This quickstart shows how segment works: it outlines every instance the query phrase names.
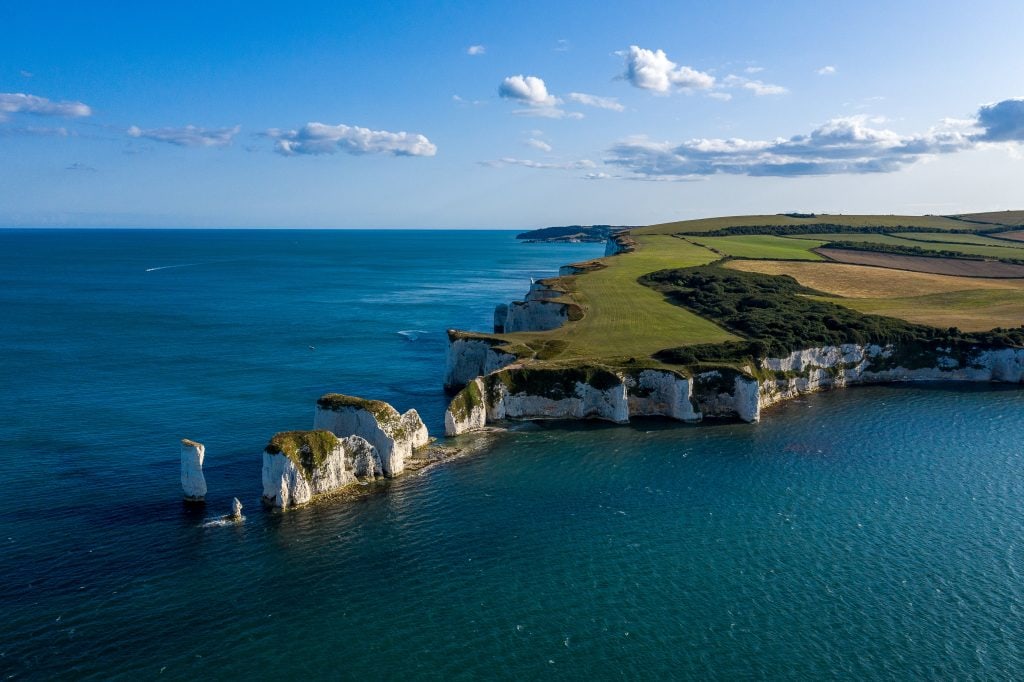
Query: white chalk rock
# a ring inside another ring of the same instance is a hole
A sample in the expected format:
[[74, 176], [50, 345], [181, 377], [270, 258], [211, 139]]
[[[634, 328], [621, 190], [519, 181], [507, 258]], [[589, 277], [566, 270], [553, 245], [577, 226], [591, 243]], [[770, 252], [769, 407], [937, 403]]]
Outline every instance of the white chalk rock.
[[484, 400], [484, 383], [480, 377], [470, 382], [451, 402], [445, 414], [445, 436], [454, 436], [480, 429], [486, 426], [486, 408]]
[[369, 442], [377, 451], [385, 477], [393, 477], [403, 472], [406, 460], [411, 457], [414, 449], [427, 444], [430, 438], [426, 428], [415, 409], [402, 415], [390, 405], [381, 401], [370, 400], [337, 394], [328, 394], [318, 399], [314, 420], [314, 429], [328, 431], [339, 437], [357, 435]]
[[205, 448], [203, 444], [184, 438], [181, 442], [180, 463], [180, 473], [184, 499], [189, 502], [203, 502], [207, 493], [207, 486], [202, 469], [205, 455]]
[[378, 478], [382, 473], [381, 459], [373, 445], [357, 435], [339, 439], [327, 430], [283, 432], [275, 435], [264, 450], [262, 472], [263, 493], [262, 498], [265, 504], [283, 509], [307, 503], [316, 495], [331, 492], [361, 480]]
[[447, 351], [444, 385], [447, 390], [459, 390], [475, 378], [491, 373], [512, 363], [517, 359], [514, 355], [500, 351], [495, 348], [500, 342], [482, 338], [467, 338], [451, 329], [448, 333], [449, 343]]
[[635, 376], [627, 378], [629, 416], [662, 416], [684, 421], [697, 421], [701, 419], [701, 413], [695, 410], [692, 401], [692, 381], [673, 372], [663, 370], [645, 369]]
[[242, 519], [242, 513], [243, 506], [236, 496], [232, 501], [231, 510], [229, 517], [231, 520], [235, 520], [237, 521]]

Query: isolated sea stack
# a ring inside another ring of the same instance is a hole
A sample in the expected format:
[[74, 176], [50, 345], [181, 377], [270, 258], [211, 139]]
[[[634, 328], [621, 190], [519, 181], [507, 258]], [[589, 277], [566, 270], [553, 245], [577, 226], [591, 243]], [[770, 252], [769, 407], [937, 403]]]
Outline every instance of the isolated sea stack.
[[203, 444], [185, 438], [181, 442], [181, 481], [185, 503], [193, 504], [204, 504], [207, 491], [207, 487], [202, 469], [205, 455], [205, 448]]

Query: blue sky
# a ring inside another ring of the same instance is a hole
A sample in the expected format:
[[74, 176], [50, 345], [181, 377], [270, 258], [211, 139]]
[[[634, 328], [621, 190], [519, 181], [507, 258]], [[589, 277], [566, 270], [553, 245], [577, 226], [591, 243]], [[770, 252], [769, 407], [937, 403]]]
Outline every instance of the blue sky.
[[803, 3], [579, 3], [164, 3], [158, 6], [45, 2], [5, 3], [0, 16], [0, 226], [315, 227], [526, 227], [572, 223], [641, 224], [708, 215], [788, 211], [910, 213], [949, 213], [1024, 207], [1024, 52], [1018, 46], [1024, 3]]

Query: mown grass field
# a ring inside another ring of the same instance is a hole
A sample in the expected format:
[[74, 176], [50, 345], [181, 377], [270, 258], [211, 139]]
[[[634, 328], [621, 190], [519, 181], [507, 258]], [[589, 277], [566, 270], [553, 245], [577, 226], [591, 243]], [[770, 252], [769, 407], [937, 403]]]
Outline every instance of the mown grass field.
[[740, 258], [820, 261], [824, 258], [811, 250], [825, 244], [828, 240], [796, 239], [766, 235], [745, 235], [743, 236], [709, 237], [687, 237], [687, 241], [709, 248], [722, 255]]
[[976, 228], [985, 229], [983, 225], [971, 225], [959, 220], [938, 216], [861, 215], [840, 215], [818, 214], [813, 217], [803, 218], [796, 218], [784, 215], [756, 215], [720, 217], [664, 223], [644, 227], [633, 231], [633, 235], [646, 234], [674, 234], [682, 232], [708, 232], [730, 227], [756, 225], [802, 225], [825, 224], [848, 225], [852, 227], [920, 227], [938, 230], [959, 230]]
[[562, 340], [568, 345], [552, 361], [587, 359], [595, 361], [612, 362], [633, 358], [646, 361], [655, 351], [674, 346], [728, 341], [737, 338], [713, 323], [682, 308], [667, 303], [661, 294], [636, 282], [640, 276], [658, 270], [706, 264], [720, 258], [713, 252], [677, 238], [666, 236], [637, 236], [638, 248], [635, 252], [604, 259], [606, 268], [566, 279], [573, 298], [584, 310], [584, 318], [548, 332], [526, 332], [501, 335], [512, 343], [537, 345]]

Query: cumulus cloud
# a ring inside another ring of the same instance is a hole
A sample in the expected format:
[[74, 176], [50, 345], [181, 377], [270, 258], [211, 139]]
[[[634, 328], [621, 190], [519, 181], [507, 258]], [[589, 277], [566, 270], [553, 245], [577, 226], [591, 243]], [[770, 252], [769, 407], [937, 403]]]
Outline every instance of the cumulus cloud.
[[275, 150], [282, 155], [305, 155], [332, 154], [340, 151], [354, 155], [373, 154], [377, 153], [398, 156], [434, 156], [438, 148], [422, 134], [376, 130], [343, 124], [333, 125], [311, 122], [296, 130], [271, 129], [265, 134], [276, 140]]
[[187, 147], [223, 147], [229, 145], [240, 130], [239, 126], [227, 128], [215, 128], [211, 129], [188, 125], [183, 127], [170, 127], [147, 129], [131, 126], [126, 133], [132, 138], [142, 138]]
[[497, 160], [479, 162], [484, 166], [500, 168], [506, 166], [518, 166], [537, 169], [575, 170], [596, 168], [597, 164], [594, 161], [587, 159], [565, 162], [541, 162], [532, 160], [509, 157], [504, 157]]
[[86, 117], [92, 114], [91, 108], [82, 102], [72, 101], [54, 101], [43, 97], [22, 93], [0, 93], [0, 121], [8, 114], [26, 113], [42, 116], [58, 116], [71, 118]]
[[544, 152], [551, 152], [553, 148], [550, 144], [542, 140], [535, 138], [531, 138], [525, 141], [526, 145]]
[[635, 87], [662, 93], [668, 92], [674, 87], [685, 90], [709, 89], [715, 85], [715, 77], [686, 66], [680, 66], [669, 59], [664, 51], [659, 49], [653, 51], [633, 45], [624, 53], [626, 68], [623, 77]]
[[540, 77], [516, 75], [507, 77], [501, 83], [498, 90], [500, 97], [515, 100], [531, 106], [544, 107], [551, 107], [559, 104], [559, 100], [548, 92], [545, 82]]
[[471, 56], [480, 56], [486, 54], [486, 49], [484, 45], [478, 45], [471, 45], [466, 49], [466, 53]]
[[832, 65], [826, 65], [816, 70], [815, 73], [822, 76], [833, 75], [837, 73], [837, 68]]
[[659, 179], [726, 174], [758, 176], [795, 176], [892, 172], [927, 156], [961, 151], [974, 145], [971, 136], [960, 127], [937, 128], [923, 134], [904, 136], [890, 130], [874, 127], [877, 123], [863, 116], [834, 119], [806, 134], [766, 141], [738, 139], [692, 139], [679, 144], [633, 139], [615, 145], [610, 149], [608, 163], [624, 168], [644, 179]]
[[1024, 142], [1024, 98], [1012, 98], [995, 103], [983, 105], [978, 111], [977, 124], [983, 131], [974, 138], [982, 142]]
[[615, 98], [598, 96], [589, 94], [575, 92], [571, 92], [566, 96], [569, 101], [578, 103], [587, 106], [620, 112], [626, 108], [621, 104]]

